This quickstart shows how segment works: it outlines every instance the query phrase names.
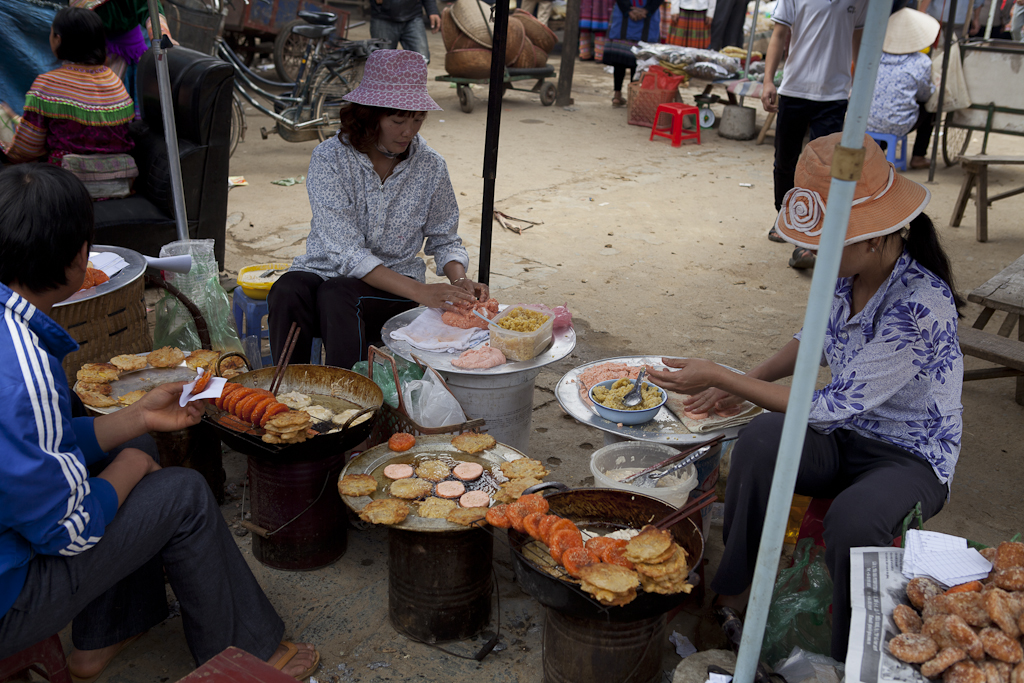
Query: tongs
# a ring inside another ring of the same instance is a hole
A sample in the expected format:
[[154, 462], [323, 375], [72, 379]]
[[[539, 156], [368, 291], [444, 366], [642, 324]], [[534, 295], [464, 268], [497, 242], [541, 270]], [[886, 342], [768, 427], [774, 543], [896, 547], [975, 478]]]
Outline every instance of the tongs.
[[[687, 449], [653, 466], [634, 474], [621, 479], [619, 483], [629, 483], [639, 486], [654, 486], [650, 479], [643, 483], [636, 483], [638, 478], [655, 472], [666, 466], [679, 463], [678, 468], [672, 467], [671, 471], [684, 467], [704, 457], [713, 447], [723, 440], [724, 435], [720, 434], [708, 442]], [[667, 471], [658, 475], [653, 482], [669, 473]]]

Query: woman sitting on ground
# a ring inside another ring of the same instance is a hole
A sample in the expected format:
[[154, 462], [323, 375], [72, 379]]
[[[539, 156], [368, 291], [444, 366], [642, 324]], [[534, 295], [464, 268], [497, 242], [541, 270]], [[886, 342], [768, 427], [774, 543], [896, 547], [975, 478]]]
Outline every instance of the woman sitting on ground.
[[[25, 108], [10, 148], [5, 152], [12, 163], [42, 160], [61, 166], [61, 159], [68, 154], [127, 154], [134, 144], [128, 133], [128, 126], [134, 117], [134, 104], [120, 79], [105, 65], [106, 53], [103, 25], [99, 17], [88, 10], [77, 8], [62, 8], [56, 15], [51, 28], [50, 43], [54, 55], [64, 62], [60, 67], [37, 77], [26, 95]], [[17, 119], [17, 115], [4, 104], [5, 112]]]
[[[426, 92], [427, 66], [420, 53], [401, 50], [377, 50], [368, 58], [360, 86], [343, 98], [353, 104], [342, 107], [340, 133], [315, 148], [306, 180], [313, 218], [305, 252], [274, 285], [268, 298], [271, 347], [275, 361], [281, 356], [292, 322], [301, 328], [291, 362], [308, 363], [313, 337], [322, 338], [328, 365], [347, 368], [366, 358], [368, 345], [380, 343], [381, 328], [388, 319], [417, 305], [452, 310], [454, 304], [488, 300], [488, 288], [467, 278], [468, 255], [457, 233], [459, 211], [445, 162], [418, 134], [429, 110], [441, 110]], [[445, 283], [425, 284], [426, 263], [416, 255], [421, 249], [436, 262], [437, 274], [449, 278]]]
[[[824, 521], [825, 559], [833, 581], [832, 658], [845, 660], [850, 622], [849, 550], [854, 547], [890, 545], [907, 513], [920, 501], [925, 520], [937, 514], [945, 503], [961, 446], [963, 357], [957, 339], [958, 308], [964, 302], [955, 294], [949, 264], [930, 219], [922, 212], [930, 197], [928, 190], [898, 174], [874, 141], [865, 136], [866, 159], [856, 188], [823, 351], [832, 374], [829, 384], [814, 394], [795, 489], [796, 494], [834, 499]], [[774, 381], [792, 375], [800, 343], [799, 333], [776, 354], [744, 375], [703, 359], [665, 359], [666, 364], [679, 370], [651, 371], [652, 382], [681, 393], [697, 392], [686, 405], [698, 413], [748, 400], [773, 412], [758, 416], [742, 431], [733, 451], [725, 501], [724, 554], [711, 586], [718, 594], [719, 620], [727, 621], [743, 610], [749, 595], [790, 389]], [[842, 138], [840, 133], [816, 139], [807, 145], [796, 168], [795, 185], [786, 195], [775, 228], [790, 243], [814, 250], [818, 247], [830, 182], [833, 153]]]

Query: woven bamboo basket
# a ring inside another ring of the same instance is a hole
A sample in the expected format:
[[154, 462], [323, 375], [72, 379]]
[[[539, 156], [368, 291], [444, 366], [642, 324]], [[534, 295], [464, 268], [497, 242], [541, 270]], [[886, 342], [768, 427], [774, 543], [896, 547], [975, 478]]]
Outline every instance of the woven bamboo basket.
[[483, 49], [462, 49], [445, 53], [445, 70], [450, 76], [475, 79], [487, 79], [490, 74], [491, 51]]
[[557, 42], [557, 38], [556, 34], [543, 24], [530, 13], [520, 9], [516, 9], [513, 15], [522, 22], [527, 36], [534, 44], [542, 49], [546, 53], [550, 53], [553, 49]]
[[80, 348], [65, 357], [62, 365], [71, 386], [75, 384], [77, 371], [86, 362], [108, 362], [111, 357], [118, 355], [152, 351], [153, 342], [147, 321], [143, 278], [139, 277], [133, 282], [117, 290], [104, 295], [54, 308], [50, 316], [67, 331], [79, 344]]
[[442, 10], [441, 17], [441, 32], [446, 51], [452, 50], [455, 39], [461, 33], [451, 16], [451, 11], [450, 7], [446, 7]]
[[505, 66], [512, 66], [520, 55], [525, 44], [526, 35], [522, 22], [510, 17], [507, 29], [506, 51]]
[[523, 42], [523, 47], [515, 62], [512, 66], [516, 68], [532, 68], [534, 65], [534, 46], [527, 36]]
[[541, 68], [547, 66], [548, 53], [539, 46], [535, 45], [533, 46], [534, 56], [534, 68]]

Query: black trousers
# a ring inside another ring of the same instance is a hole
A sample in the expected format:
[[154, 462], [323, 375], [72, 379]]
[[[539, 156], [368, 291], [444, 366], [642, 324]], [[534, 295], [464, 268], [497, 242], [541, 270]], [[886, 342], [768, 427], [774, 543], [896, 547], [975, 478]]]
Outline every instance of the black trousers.
[[[925, 520], [937, 514], [943, 506], [948, 492], [925, 460], [890, 444], [864, 437], [848, 430], [837, 430], [827, 435], [808, 428], [795, 487], [795, 494], [834, 499], [824, 521], [825, 560], [834, 584], [832, 610], [832, 658], [845, 661], [850, 623], [849, 549], [856, 547], [889, 545], [901, 531], [900, 525], [908, 512], [920, 501]], [[727, 485], [723, 534], [725, 547], [720, 566], [711, 584], [713, 591], [723, 595], [739, 595], [751, 584], [785, 415], [772, 413], [757, 417], [744, 430], [734, 448]]]
[[274, 285], [268, 298], [268, 322], [272, 354], [276, 364], [283, 350], [292, 322], [296, 322], [301, 330], [290, 362], [300, 364], [309, 362], [313, 337], [319, 337], [324, 345], [326, 365], [349, 369], [359, 360], [366, 360], [368, 345], [381, 345], [381, 329], [388, 319], [418, 305], [412, 301], [373, 287], [356, 278], [338, 277], [325, 280], [314, 273], [291, 271], [281, 277]]
[[[621, 92], [624, 81], [627, 68], [626, 66], [617, 66], [613, 66], [613, 78], [614, 92]], [[629, 67], [630, 79], [631, 81], [634, 75], [634, 69]]]
[[745, 47], [743, 29], [747, 4], [744, 0], [721, 0], [716, 6], [710, 32], [710, 42], [709, 49], [716, 51], [728, 46]]
[[775, 139], [774, 185], [775, 189], [775, 205], [777, 212], [781, 207], [783, 198], [788, 191], [793, 188], [795, 170], [803, 145], [803, 139], [810, 129], [810, 140], [841, 131], [848, 104], [848, 100], [828, 101], [816, 101], [779, 95]]
[[919, 157], [928, 157], [930, 154], [930, 141], [934, 126], [935, 114], [925, 110], [922, 103], [919, 112], [918, 120], [915, 125], [915, 129], [916, 133], [912, 151], [912, 156]]
[[244, 560], [203, 477], [193, 470], [167, 467], [144, 477], [128, 496], [97, 545], [75, 556], [36, 555], [30, 562], [26, 582], [12, 608], [0, 619], [0, 658], [5, 658], [63, 629], [73, 618], [72, 641], [78, 649], [97, 649], [110, 646], [157, 625], [166, 618], [168, 610], [164, 584], [164, 571], [181, 606], [185, 637], [197, 667], [229, 646], [236, 646], [266, 661], [275, 651], [285, 628]]

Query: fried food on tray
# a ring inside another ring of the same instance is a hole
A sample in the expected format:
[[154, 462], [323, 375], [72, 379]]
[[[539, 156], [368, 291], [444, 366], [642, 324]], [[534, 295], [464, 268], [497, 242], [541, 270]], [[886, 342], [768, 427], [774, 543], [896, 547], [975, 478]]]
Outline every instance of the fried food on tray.
[[456, 501], [431, 496], [419, 504], [417, 513], [420, 517], [427, 518], [445, 519], [449, 513], [457, 507]]
[[113, 387], [106, 383], [84, 382], [79, 381], [76, 385], [76, 393], [86, 391], [101, 394], [105, 396], [110, 396], [113, 392]]
[[518, 478], [502, 484], [499, 490], [494, 496], [495, 500], [506, 503], [511, 503], [516, 501], [522, 496], [524, 491], [531, 487], [542, 483], [539, 479], [531, 478]]
[[951, 666], [957, 662], [967, 658], [967, 653], [960, 648], [943, 648], [932, 658], [922, 664], [921, 669], [922, 674], [928, 678], [934, 678]]
[[146, 356], [140, 356], [132, 354], [122, 354], [114, 357], [110, 359], [110, 363], [117, 367], [121, 372], [128, 372], [140, 370], [147, 367], [147, 363]]
[[488, 509], [486, 513], [486, 519], [489, 524], [497, 528], [502, 528], [506, 529], [511, 528], [511, 522], [507, 516], [508, 504], [498, 504]]
[[117, 406], [119, 401], [101, 393], [78, 390], [76, 392], [80, 398], [85, 404], [93, 407], [102, 408]]
[[150, 366], [158, 368], [164, 368], [179, 366], [185, 358], [185, 353], [180, 349], [176, 347], [170, 347], [168, 346], [151, 352], [146, 358]]
[[117, 380], [120, 375], [120, 370], [114, 365], [110, 363], [87, 363], [82, 365], [76, 374], [77, 380], [94, 383], [107, 383]]
[[[190, 353], [185, 360], [187, 367], [193, 370], [197, 370], [201, 367], [206, 368], [217, 361], [219, 355], [217, 351], [202, 349], [198, 349]], [[215, 367], [210, 369], [215, 371]]]
[[482, 476], [484, 467], [478, 463], [462, 461], [453, 468], [452, 473], [455, 477], [463, 481], [474, 481]]
[[484, 513], [490, 504], [490, 496], [486, 491], [480, 490], [475, 490], [467, 492], [460, 497], [459, 502], [460, 506], [464, 508], [481, 508]]
[[539, 461], [524, 457], [513, 461], [502, 463], [500, 467], [503, 474], [510, 479], [517, 479], [526, 478], [541, 479], [550, 472]]
[[129, 392], [119, 397], [118, 401], [121, 405], [126, 406], [130, 405], [136, 402], [148, 393], [144, 390], [134, 390], [136, 391]]
[[549, 510], [549, 505], [542, 495], [538, 494], [526, 494], [521, 496], [518, 501], [519, 502], [526, 506], [529, 511], [534, 512], [547, 513]]
[[900, 604], [895, 607], [893, 614], [894, 621], [902, 633], [920, 633], [923, 623], [922, 619], [914, 609], [908, 605]]
[[907, 596], [913, 606], [919, 609], [922, 609], [926, 600], [943, 592], [941, 586], [933, 580], [925, 577], [919, 577], [910, 580], [906, 587]]
[[456, 481], [441, 481], [435, 485], [435, 494], [439, 497], [449, 499], [453, 499], [460, 498], [466, 491], [465, 486], [462, 482]]
[[983, 628], [978, 635], [983, 645], [984, 653], [993, 658], [1011, 664], [1020, 662], [1024, 655], [1021, 646], [1017, 640], [1010, 637], [997, 628]]
[[1018, 605], [1015, 600], [1011, 599], [1011, 594], [1006, 592], [999, 588], [994, 588], [983, 593], [983, 597], [986, 611], [992, 621], [1004, 632], [1012, 638], [1018, 638], [1021, 634], [1018, 623], [1018, 619], [1021, 613]]
[[933, 658], [938, 652], [938, 648], [935, 642], [929, 637], [919, 634], [905, 634], [894, 637], [889, 643], [890, 652], [899, 660], [910, 663], [923, 663]]
[[567, 549], [562, 555], [562, 563], [569, 575], [575, 578], [580, 578], [580, 572], [585, 567], [600, 562], [599, 558], [590, 551], [583, 548], [574, 548]]
[[371, 523], [392, 525], [399, 524], [404, 521], [410, 512], [410, 507], [403, 501], [390, 498], [371, 501], [359, 514], [360, 519]]
[[451, 473], [451, 469], [449, 465], [439, 460], [430, 460], [422, 463], [416, 468], [415, 472], [417, 477], [434, 482], [439, 482], [445, 480]]
[[628, 541], [625, 551], [625, 557], [635, 563], [647, 563], [656, 564], [667, 560], [672, 557], [673, 538], [671, 532], [661, 530], [651, 525], [645, 525], [637, 536]]
[[451, 440], [452, 446], [461, 451], [471, 454], [479, 453], [496, 445], [496, 440], [490, 434], [464, 433], [456, 436]]
[[1018, 542], [1003, 542], [997, 547], [995, 560], [993, 562], [993, 569], [997, 570], [1006, 569], [1013, 567], [1024, 567], [1024, 543]]
[[339, 481], [338, 486], [339, 493], [344, 496], [369, 496], [377, 490], [378, 485], [374, 477], [368, 474], [350, 474], [345, 476]]
[[245, 363], [244, 359], [238, 356], [232, 356], [222, 360], [218, 364], [218, 371], [220, 375], [225, 378], [231, 378], [244, 373], [245, 369]]
[[389, 449], [395, 452], [404, 452], [409, 450], [417, 443], [414, 435], [403, 432], [399, 432], [391, 436], [388, 440], [388, 445]]
[[385, 477], [394, 480], [410, 478], [414, 476], [414, 470], [412, 466], [407, 464], [397, 464], [387, 465], [384, 470]]
[[[263, 441], [272, 444], [284, 444], [301, 443], [309, 437], [308, 430], [311, 423], [311, 418], [307, 413], [300, 411], [279, 412], [270, 417], [263, 426], [266, 432], [263, 437]], [[236, 404], [236, 415], [246, 421], [250, 423], [253, 410], [267, 398], [262, 395], [256, 394], [245, 399], [240, 404]], [[264, 410], [264, 418], [273, 407], [272, 405]]]
[[972, 662], [964, 660], [956, 663], [943, 673], [943, 679], [944, 683], [986, 683], [986, 675]]
[[677, 545], [673, 544], [674, 552], [669, 560], [657, 564], [635, 563], [636, 572], [640, 575], [641, 584], [646, 592], [665, 594], [688, 593], [692, 590], [693, 586], [687, 582], [689, 570], [686, 551]]
[[621, 567], [602, 562], [583, 567], [579, 570], [581, 581], [581, 588], [603, 604], [609, 606], [619, 606], [627, 604], [636, 598], [636, 589], [639, 584], [639, 578], [635, 572]]
[[398, 498], [411, 500], [425, 497], [431, 494], [433, 487], [431, 482], [421, 479], [406, 479], [396, 480], [390, 484], [390, 494]]
[[446, 518], [447, 521], [464, 526], [468, 526], [479, 523], [486, 520], [487, 507], [458, 507], [449, 512]]

